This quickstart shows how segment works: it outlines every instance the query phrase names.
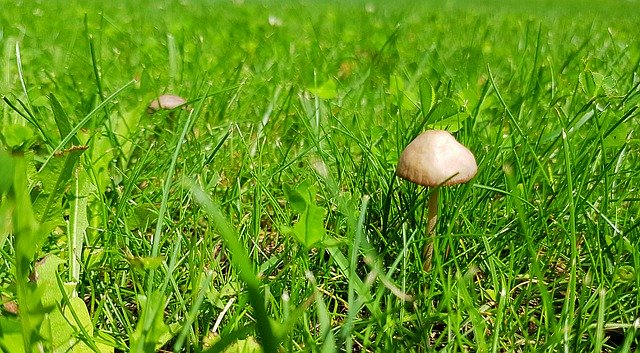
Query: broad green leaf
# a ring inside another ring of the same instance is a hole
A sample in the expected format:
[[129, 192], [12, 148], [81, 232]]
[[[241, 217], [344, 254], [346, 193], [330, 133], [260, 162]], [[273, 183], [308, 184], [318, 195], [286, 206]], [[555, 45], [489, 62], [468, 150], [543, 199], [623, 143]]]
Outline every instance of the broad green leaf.
[[255, 338], [250, 336], [245, 339], [238, 340], [229, 346], [224, 350], [224, 353], [259, 353], [264, 352], [259, 344], [255, 339]]
[[15, 206], [12, 215], [12, 219], [14, 238], [16, 245], [16, 256], [19, 262], [15, 265], [21, 270], [24, 270], [25, 278], [29, 272], [30, 266], [34, 258], [37, 248], [35, 244], [39, 243], [38, 224], [35, 217], [31, 203], [28, 188], [28, 180], [26, 172], [27, 167], [24, 158], [14, 158], [13, 201]]
[[626, 123], [622, 123], [615, 128], [610, 134], [605, 137], [604, 142], [604, 146], [610, 148], [615, 148], [620, 147], [628, 143], [627, 138], [629, 135], [629, 128]]
[[308, 203], [304, 195], [300, 193], [297, 189], [293, 189], [286, 185], [284, 187], [284, 193], [292, 208], [294, 210], [298, 212], [303, 212], [307, 207]]
[[96, 133], [87, 130], [87, 131], [78, 131], [78, 138], [85, 144], [90, 145], [90, 148], [88, 152], [88, 157], [91, 161], [92, 171], [92, 175], [95, 179], [95, 185], [98, 191], [104, 191], [111, 182], [111, 174], [110, 165], [115, 156], [111, 142], [106, 134]]
[[67, 293], [62, 293], [59, 288], [56, 276], [60, 264], [65, 262], [57, 256], [51, 254], [46, 256], [35, 264], [34, 268], [36, 283], [39, 290], [43, 292], [41, 298], [43, 306], [48, 307], [54, 307], [62, 302], [63, 296]]
[[593, 93], [592, 96], [599, 94], [603, 86], [604, 79], [604, 75], [601, 74], [597, 72], [591, 72], [591, 76], [593, 77], [593, 81], [595, 84], [595, 88]]
[[[594, 97], [598, 95], [605, 82], [605, 78], [602, 74], [588, 70], [579, 74], [579, 82], [584, 92], [590, 97]], [[612, 82], [607, 79], [607, 86]], [[607, 87], [607, 90], [610, 90], [610, 87]]]
[[132, 206], [132, 210], [125, 215], [125, 221], [127, 225], [130, 229], [146, 229], [156, 223], [158, 218], [158, 206], [151, 203], [145, 202], [140, 203]]
[[636, 276], [636, 272], [633, 266], [625, 265], [620, 267], [616, 270], [616, 271], [614, 275], [614, 281], [618, 282], [627, 283], [634, 283], [637, 277]]
[[470, 117], [468, 114], [457, 114], [455, 115], [436, 122], [429, 125], [431, 129], [446, 130], [450, 132], [454, 132], [458, 131], [461, 127], [463, 121]]
[[33, 209], [36, 217], [40, 223], [44, 233], [48, 234], [56, 226], [65, 226], [62, 202], [55, 202], [62, 200], [62, 192], [56, 192], [56, 181], [63, 181], [58, 177], [61, 175], [65, 162], [65, 158], [61, 156], [55, 158], [41, 171], [31, 176], [33, 188], [31, 192], [33, 199]]
[[77, 339], [80, 335], [81, 331], [76, 325], [75, 319], [71, 313], [73, 309], [83, 328], [91, 336], [84, 339], [90, 339], [93, 333], [93, 329], [88, 311], [84, 302], [78, 297], [68, 299], [72, 307], [66, 306], [62, 312], [60, 306], [47, 316], [43, 324], [41, 331], [43, 338], [51, 343], [54, 353], [60, 353], [64, 352], [75, 353], [88, 353], [93, 351], [84, 341]]
[[163, 294], [159, 292], [154, 292], [148, 297], [141, 295], [137, 296], [141, 307], [141, 312], [136, 329], [130, 336], [130, 352], [135, 353], [139, 353], [154, 352], [168, 341], [171, 337], [171, 333], [168, 326], [164, 323], [164, 318], [165, 298]]
[[75, 290], [75, 285], [67, 284], [60, 287], [58, 266], [65, 262], [55, 255], [50, 254], [35, 264], [35, 281], [44, 307], [52, 308], [44, 318], [40, 331], [43, 340], [50, 345], [54, 353], [60, 352], [81, 353], [95, 351], [91, 348], [96, 348], [101, 352], [113, 352], [112, 348], [105, 345], [100, 345], [93, 342], [93, 325], [86, 305], [82, 299], [77, 297], [70, 297], [70, 293]]
[[5, 201], [0, 203], [0, 249], [4, 247], [5, 242], [7, 241], [9, 236], [12, 232], [12, 224], [13, 202]]
[[396, 75], [392, 75], [390, 78], [389, 83], [389, 92], [392, 96], [397, 98], [399, 95], [405, 91], [405, 87], [404, 80], [400, 77]]
[[23, 151], [28, 149], [35, 140], [35, 136], [33, 130], [29, 127], [24, 125], [16, 124], [12, 124], [4, 127], [2, 131], [4, 138], [5, 143], [10, 149], [15, 151], [19, 150]]
[[295, 190], [285, 186], [284, 190], [288, 200], [293, 210], [299, 214], [299, 218], [293, 228], [293, 232], [296, 237], [305, 247], [309, 248], [325, 239], [326, 235], [324, 224], [325, 209], [315, 204], [316, 191], [314, 187], [305, 181], [298, 186]]
[[0, 147], [0, 197], [5, 194], [9, 192], [13, 183], [14, 168], [13, 167], [13, 160], [10, 154]]
[[305, 211], [301, 214], [299, 219], [293, 228], [294, 233], [299, 241], [306, 247], [309, 248], [323, 240], [326, 235], [326, 230], [324, 226], [324, 222], [325, 210], [321, 207], [314, 205], [309, 205]]
[[94, 191], [93, 185], [90, 182], [88, 175], [84, 173], [82, 168], [76, 168], [71, 192], [69, 196], [70, 204], [68, 229], [69, 243], [68, 241], [69, 251], [69, 270], [71, 282], [79, 282], [83, 247], [83, 243], [86, 236], [86, 231], [89, 225], [87, 216], [88, 198], [90, 193]]
[[[244, 339], [239, 339], [230, 344], [221, 351], [224, 353], [262, 353], [263, 349], [253, 336], [249, 336]], [[221, 337], [216, 334], [211, 333], [203, 339], [203, 344], [204, 348], [208, 348], [212, 346], [221, 341]]]
[[73, 175], [77, 161], [82, 153], [87, 149], [87, 146], [75, 146], [67, 150], [62, 151], [53, 158], [50, 163], [35, 176], [37, 188], [32, 192], [36, 197], [33, 204], [34, 210], [40, 222], [43, 234], [47, 234], [53, 230], [56, 226], [64, 226], [66, 223], [63, 217], [62, 200], [66, 188], [69, 182], [73, 179]]
[[137, 267], [146, 270], [157, 268], [162, 265], [163, 261], [163, 257], [136, 257], [132, 259], [131, 258], [130, 263], [135, 267]]
[[405, 110], [410, 110], [415, 109], [419, 107], [418, 102], [418, 96], [415, 92], [411, 91], [405, 91], [403, 94], [401, 103], [401, 107]]
[[394, 102], [399, 105], [402, 109], [407, 110], [413, 109], [417, 107], [418, 99], [420, 99], [417, 93], [411, 90], [407, 89], [404, 82], [402, 78], [396, 75], [392, 75], [390, 78], [389, 88], [389, 92], [394, 99]]
[[41, 95], [32, 100], [31, 101], [31, 105], [34, 107], [46, 107], [47, 105], [47, 100], [46, 96], [43, 96]]
[[617, 84], [616, 86], [616, 81], [613, 77], [609, 76], [605, 76], [602, 81], [602, 88], [604, 92], [607, 96], [614, 96], [617, 94], [616, 90]]
[[0, 346], [2, 351], [8, 353], [24, 353], [25, 351], [23, 343], [22, 328], [21, 322], [18, 317], [12, 317], [1, 315], [0, 318]]
[[0, 146], [0, 249], [4, 249], [4, 245], [12, 231], [12, 224], [11, 220], [13, 211], [13, 202], [4, 199], [4, 195], [9, 193], [13, 184], [14, 172], [13, 161], [13, 157], [2, 148]]
[[493, 301], [495, 301], [497, 300], [496, 291], [495, 289], [491, 288], [486, 288], [484, 291], [487, 296]]
[[125, 248], [124, 250], [126, 259], [130, 264], [133, 267], [140, 270], [147, 270], [156, 268], [163, 264], [163, 258], [158, 256], [154, 257], [149, 256], [149, 257], [134, 256], [129, 250]]
[[578, 78], [579, 80], [580, 85], [583, 91], [590, 97], [591, 97], [595, 94], [596, 86], [595, 81], [591, 72], [592, 71], [586, 71], [581, 73], [580, 73]]
[[430, 120], [430, 124], [434, 124], [439, 122], [455, 115], [459, 112], [459, 108], [458, 104], [449, 98], [443, 98], [440, 102], [435, 105], [431, 112], [429, 122]]
[[314, 95], [322, 99], [332, 99], [337, 97], [337, 91], [336, 82], [330, 78], [319, 86], [309, 88], [308, 90]]
[[462, 114], [457, 103], [451, 99], [445, 98], [437, 104], [435, 106], [432, 110], [429, 116], [429, 128], [434, 129], [447, 130], [451, 132], [459, 131], [463, 121], [469, 117], [467, 113]]
[[135, 135], [140, 132], [139, 124], [141, 115], [139, 113], [139, 109], [131, 109], [131, 110], [118, 113], [118, 119], [113, 119], [115, 126], [115, 135], [123, 156], [130, 156], [132, 151], [136, 146], [136, 140]]

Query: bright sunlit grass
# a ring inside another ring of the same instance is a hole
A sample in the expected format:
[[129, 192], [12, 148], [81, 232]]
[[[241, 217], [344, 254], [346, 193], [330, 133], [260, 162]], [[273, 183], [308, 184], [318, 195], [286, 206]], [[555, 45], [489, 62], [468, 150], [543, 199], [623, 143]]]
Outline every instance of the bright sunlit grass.
[[[220, 351], [407, 352], [637, 352], [640, 348], [640, 144], [638, 137], [640, 93], [640, 6], [635, 2], [489, 2], [477, 6], [464, 1], [412, 2], [312, 2], [125, 1], [115, 5], [75, 4], [57, 1], [4, 4], [0, 13], [0, 93], [4, 99], [0, 108], [0, 350], [8, 352]], [[441, 188], [432, 269], [423, 271], [428, 190], [396, 177], [395, 168], [401, 150], [425, 129], [446, 129], [475, 154], [479, 173], [467, 184]], [[146, 106], [164, 92], [180, 95], [188, 101], [181, 107], [149, 114]]]

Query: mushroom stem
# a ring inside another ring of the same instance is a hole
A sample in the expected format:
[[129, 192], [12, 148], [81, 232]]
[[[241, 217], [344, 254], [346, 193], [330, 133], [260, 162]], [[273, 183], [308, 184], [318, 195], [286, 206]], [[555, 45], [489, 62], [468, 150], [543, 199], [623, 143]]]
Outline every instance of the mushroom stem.
[[438, 203], [439, 189], [435, 188], [429, 197], [428, 204], [428, 212], [427, 235], [427, 242], [425, 245], [423, 252], [424, 263], [423, 266], [424, 271], [428, 272], [430, 270], [432, 263], [433, 252], [435, 237], [435, 226], [437, 221], [438, 207]]

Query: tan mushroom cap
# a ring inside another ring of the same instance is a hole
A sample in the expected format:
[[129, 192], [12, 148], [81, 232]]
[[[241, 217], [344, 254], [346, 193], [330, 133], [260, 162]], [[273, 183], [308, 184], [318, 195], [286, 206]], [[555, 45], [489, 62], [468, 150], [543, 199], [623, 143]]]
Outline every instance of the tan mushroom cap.
[[467, 182], [474, 177], [477, 171], [477, 166], [474, 156], [471, 151], [457, 141], [449, 132], [441, 130], [428, 130], [416, 137], [403, 151], [398, 162], [396, 174], [405, 179], [420, 185], [431, 187], [442, 185], [448, 186]]
[[[158, 111], [162, 109], [170, 110], [186, 104], [187, 102], [185, 99], [179, 96], [171, 94], [164, 94], [153, 100], [148, 106], [147, 110], [150, 114]], [[190, 109], [188, 106], [184, 106], [185, 109]]]

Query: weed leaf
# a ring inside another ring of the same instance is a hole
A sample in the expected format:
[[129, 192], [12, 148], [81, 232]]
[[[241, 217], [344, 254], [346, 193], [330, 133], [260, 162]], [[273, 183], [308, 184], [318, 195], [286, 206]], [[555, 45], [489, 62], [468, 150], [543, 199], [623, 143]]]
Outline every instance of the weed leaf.
[[165, 299], [162, 293], [158, 292], [152, 292], [149, 297], [142, 295], [138, 297], [141, 307], [142, 314], [139, 319], [136, 329], [130, 336], [130, 348], [132, 353], [139, 353], [154, 352], [171, 338], [171, 334], [169, 328], [164, 322], [164, 317]]
[[324, 224], [325, 209], [315, 204], [314, 200], [316, 193], [315, 188], [307, 182], [303, 182], [294, 190], [285, 185], [285, 194], [293, 210], [299, 214], [299, 218], [293, 228], [293, 232], [299, 242], [303, 244], [306, 248], [310, 248], [316, 244], [324, 240], [326, 236], [326, 232]]
[[34, 134], [33, 130], [29, 127], [24, 125], [16, 124], [10, 124], [12, 125], [5, 126], [2, 130], [2, 136], [5, 143], [11, 150], [18, 151], [24, 151], [28, 149], [35, 140]]
[[294, 210], [298, 212], [304, 212], [308, 206], [307, 200], [304, 195], [299, 192], [295, 189], [290, 188], [287, 184], [284, 187], [284, 193], [292, 208]]
[[323, 240], [326, 235], [326, 231], [324, 227], [324, 209], [315, 205], [309, 205], [301, 215], [300, 218], [293, 228], [294, 233], [299, 241], [306, 247], [309, 248]]
[[330, 79], [323, 83], [319, 86], [312, 87], [308, 89], [312, 94], [322, 99], [332, 99], [337, 97], [337, 89], [335, 81]]
[[81, 262], [83, 246], [83, 242], [86, 236], [86, 230], [89, 225], [87, 213], [88, 201], [88, 196], [94, 189], [86, 173], [84, 173], [82, 168], [75, 169], [72, 191], [70, 197], [70, 204], [68, 230], [69, 240], [69, 269], [71, 282], [78, 282], [80, 278]]
[[36, 178], [36, 182], [39, 187], [35, 194], [37, 196], [34, 202], [34, 210], [40, 222], [43, 231], [46, 235], [57, 226], [64, 226], [66, 223], [63, 218], [63, 213], [62, 198], [64, 194], [64, 190], [73, 177], [76, 163], [81, 155], [88, 147], [86, 146], [75, 146], [58, 154], [48, 165], [37, 173]]

